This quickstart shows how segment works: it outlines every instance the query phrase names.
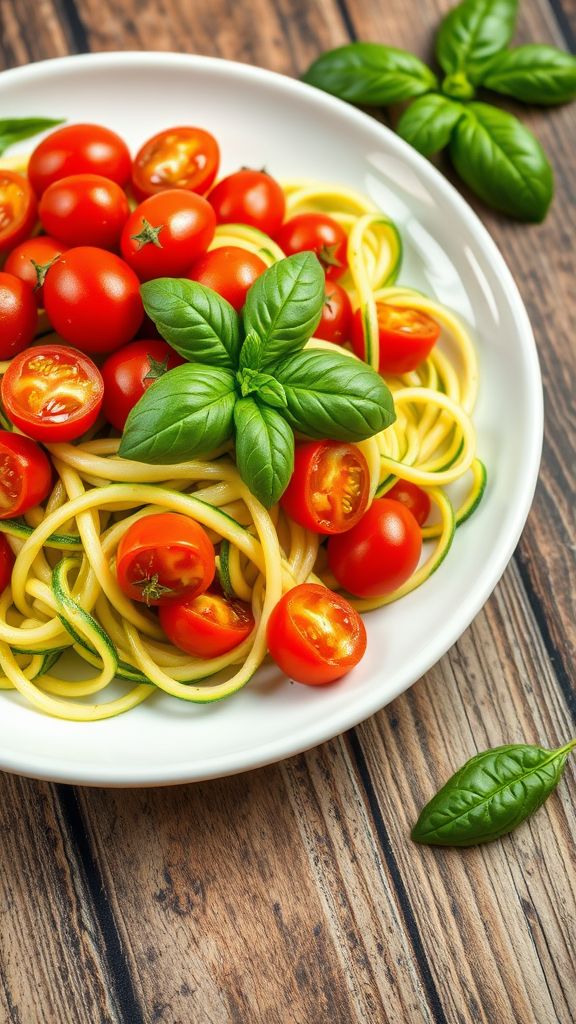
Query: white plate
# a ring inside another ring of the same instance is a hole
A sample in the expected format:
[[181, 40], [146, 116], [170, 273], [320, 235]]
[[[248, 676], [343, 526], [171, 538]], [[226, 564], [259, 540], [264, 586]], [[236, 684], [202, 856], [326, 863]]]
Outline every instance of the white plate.
[[72, 783], [124, 786], [176, 783], [226, 775], [276, 761], [326, 740], [374, 713], [416, 681], [459, 637], [491, 593], [514, 550], [530, 507], [537, 476], [542, 440], [542, 392], [537, 356], [527, 315], [511, 275], [495, 245], [469, 206], [432, 166], [385, 127], [334, 98], [282, 76], [248, 66], [208, 58], [159, 53], [93, 54], [49, 61], [0, 74], [0, 107], [7, 116], [45, 115], [105, 124], [117, 130], [133, 148], [157, 131], [179, 123], [206, 126], [221, 142], [224, 174], [243, 165], [264, 166], [277, 177], [310, 176], [348, 185], [364, 191], [398, 222], [407, 251], [400, 280], [430, 293], [456, 311], [474, 330], [481, 362], [481, 391], [475, 418], [479, 436], [479, 453], [489, 468], [489, 485], [480, 509], [458, 532], [448, 558], [425, 585], [396, 604], [367, 616], [368, 652], [358, 669], [334, 687], [316, 689], [288, 683], [270, 668], [232, 699], [202, 708], [159, 695], [124, 716], [94, 724], [66, 723], [40, 715], [13, 694], [0, 693], [0, 769]]

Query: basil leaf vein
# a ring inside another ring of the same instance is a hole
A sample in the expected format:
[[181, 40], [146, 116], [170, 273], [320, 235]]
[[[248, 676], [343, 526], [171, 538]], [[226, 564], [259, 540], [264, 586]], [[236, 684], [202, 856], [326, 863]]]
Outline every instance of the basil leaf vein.
[[432, 94], [416, 99], [401, 116], [396, 128], [398, 135], [424, 155], [428, 156], [444, 148], [449, 142], [456, 125], [464, 113], [464, 106], [438, 94]]
[[527, 103], [539, 105], [550, 105], [568, 102], [576, 97], [576, 57], [553, 46], [534, 44], [527, 44], [506, 51], [498, 55], [489, 62], [482, 74], [481, 82], [485, 87]]
[[358, 42], [346, 45], [329, 51], [316, 60], [302, 77], [304, 81], [352, 103], [377, 106], [391, 104], [424, 94], [437, 86], [436, 76], [420, 59], [404, 50], [379, 44]]
[[277, 502], [289, 483], [294, 467], [294, 436], [292, 430], [285, 420], [275, 409], [259, 405], [253, 397], [238, 399], [234, 409], [234, 420], [236, 432], [236, 461], [241, 477], [256, 497], [268, 508]]
[[197, 282], [185, 279], [160, 278], [143, 284], [140, 289], [146, 312], [154, 322], [163, 338], [185, 358], [192, 362], [231, 368], [237, 368], [241, 345], [240, 322], [238, 315], [231, 305], [213, 290]]
[[320, 262], [312, 252], [300, 252], [277, 262], [260, 275], [248, 291], [243, 314], [246, 333], [256, 335], [262, 345], [259, 351], [259, 368], [266, 368], [293, 351], [300, 350], [313, 334], [320, 320], [324, 300], [325, 278]]
[[441, 24], [436, 41], [436, 52], [439, 63], [447, 74], [466, 71], [472, 82], [476, 80], [475, 67], [505, 48], [511, 40], [515, 27], [519, 0], [465, 0], [447, 14]]

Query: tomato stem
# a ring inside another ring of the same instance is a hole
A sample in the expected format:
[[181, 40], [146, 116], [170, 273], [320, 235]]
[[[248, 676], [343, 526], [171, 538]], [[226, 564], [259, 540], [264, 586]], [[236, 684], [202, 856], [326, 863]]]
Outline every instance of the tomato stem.
[[142, 230], [137, 234], [131, 236], [132, 240], [138, 242], [138, 252], [146, 245], [150, 243], [159, 248], [163, 247], [158, 237], [165, 225], [162, 224], [155, 228], [145, 217], [142, 217]]
[[36, 272], [36, 277], [37, 279], [33, 289], [34, 291], [38, 291], [44, 284], [48, 271], [52, 266], [60, 257], [58, 254], [45, 264], [39, 264], [33, 259], [30, 260]]
[[145, 577], [141, 580], [133, 581], [133, 586], [141, 588], [142, 595], [147, 605], [153, 600], [157, 600], [166, 595], [174, 592], [173, 588], [167, 587], [161, 584], [159, 580], [159, 574], [155, 573], [150, 577]]

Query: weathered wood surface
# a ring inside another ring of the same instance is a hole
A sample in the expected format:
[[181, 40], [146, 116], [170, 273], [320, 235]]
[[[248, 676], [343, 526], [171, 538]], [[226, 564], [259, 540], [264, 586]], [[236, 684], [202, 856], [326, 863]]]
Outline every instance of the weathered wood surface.
[[[574, 1019], [576, 990], [575, 767], [545, 807], [517, 833], [492, 846], [465, 852], [425, 849], [411, 845], [407, 834], [420, 806], [464, 759], [483, 747], [521, 739], [555, 745], [573, 735], [576, 721], [574, 599], [574, 348], [575, 210], [573, 178], [576, 107], [523, 113], [553, 157], [558, 197], [544, 226], [518, 226], [476, 206], [510, 263], [529, 310], [539, 345], [546, 394], [547, 424], [542, 471], [534, 507], [516, 556], [491, 600], [453, 650], [410, 691], [353, 732], [299, 758], [237, 778], [161, 791], [76, 790], [2, 776], [0, 810], [3, 859], [0, 893], [0, 1019], [17, 1024], [88, 1022], [192, 1024], [307, 1024], [311, 1021], [476, 1024], [568, 1024]], [[170, 49], [221, 55], [298, 75], [322, 49], [356, 38], [386, 41], [429, 56], [434, 25], [450, 1], [261, 0], [203, 5], [173, 0], [0, 0], [0, 66], [90, 49]], [[518, 38], [573, 46], [576, 34], [575, 0], [523, 0]]]

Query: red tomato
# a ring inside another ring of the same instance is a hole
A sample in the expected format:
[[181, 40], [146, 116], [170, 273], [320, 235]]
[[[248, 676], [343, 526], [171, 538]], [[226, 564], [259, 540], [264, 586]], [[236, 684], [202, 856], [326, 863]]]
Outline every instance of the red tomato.
[[324, 267], [327, 280], [340, 277], [348, 267], [347, 252], [347, 236], [344, 230], [334, 219], [326, 215], [317, 213], [302, 213], [285, 222], [276, 237], [276, 241], [287, 255], [309, 250], [314, 252]]
[[45, 307], [51, 324], [64, 340], [86, 352], [96, 354], [111, 352], [132, 339], [140, 326], [144, 312], [139, 290], [139, 281], [131, 268], [115, 254], [95, 247], [79, 247], [68, 250], [51, 269], [45, 282], [44, 293]]
[[9, 359], [29, 345], [36, 334], [38, 315], [32, 286], [10, 273], [0, 272], [0, 359]]
[[66, 249], [65, 245], [46, 235], [40, 235], [23, 242], [10, 253], [5, 264], [5, 270], [33, 287], [36, 305], [43, 308], [43, 286], [46, 274], [52, 265]]
[[218, 223], [241, 223], [255, 227], [269, 235], [274, 236], [281, 226], [285, 211], [285, 197], [280, 185], [264, 171], [243, 169], [222, 179], [211, 191], [208, 198], [215, 211]]
[[152, 196], [145, 200], [133, 211], [122, 232], [121, 249], [124, 258], [143, 281], [158, 277], [184, 277], [195, 259], [206, 250], [213, 238], [216, 224], [214, 213], [209, 203], [202, 196], [180, 189], [172, 189]]
[[45, 500], [52, 488], [52, 470], [50, 462], [44, 451], [32, 439], [7, 431], [0, 431], [0, 520], [21, 515]]
[[132, 189], [137, 199], [141, 200], [160, 191], [177, 188], [203, 194], [207, 191], [214, 181], [219, 167], [220, 155], [218, 144], [213, 136], [203, 129], [194, 127], [177, 127], [162, 132], [154, 136], [143, 145], [135, 157], [132, 172]]
[[78, 174], [93, 173], [101, 175], [114, 181], [121, 186], [125, 186], [131, 175], [131, 160], [129, 151], [123, 140], [114, 132], [102, 126], [91, 124], [77, 124], [60, 128], [42, 140], [33, 152], [28, 167], [28, 176], [36, 194], [40, 196], [48, 186], [59, 179]]
[[[440, 334], [440, 325], [426, 313], [418, 310], [376, 302], [379, 331], [379, 371], [384, 374], [403, 374], [413, 370], [428, 357]], [[355, 354], [361, 358], [365, 359], [365, 348], [361, 309], [354, 313], [352, 328], [352, 343]]]
[[411, 482], [399, 479], [395, 485], [385, 494], [387, 498], [401, 503], [411, 512], [419, 525], [422, 526], [429, 517], [431, 508], [431, 503], [429, 495], [419, 487]]
[[350, 300], [346, 291], [336, 281], [328, 281], [320, 322], [314, 333], [315, 337], [339, 344], [350, 340], [352, 323], [352, 309]]
[[[2, 594], [11, 581], [12, 571], [15, 559], [14, 555], [6, 537], [4, 534], [0, 534], [0, 594]], [[0, 501], [2, 492], [0, 489]], [[2, 518], [1, 511], [0, 518]]]
[[0, 174], [0, 253], [11, 249], [29, 236], [36, 222], [37, 210], [37, 201], [29, 181], [24, 175], [1, 169]]
[[316, 584], [302, 584], [285, 593], [271, 613], [267, 630], [267, 641], [270, 654], [285, 674], [296, 681], [309, 685], [322, 685], [336, 680], [355, 667], [364, 655], [367, 641], [364, 623], [356, 611], [346, 599], [326, 588]]
[[250, 606], [238, 600], [229, 600], [220, 594], [209, 592], [193, 598], [187, 597], [171, 600], [160, 608], [159, 617], [160, 623], [168, 638], [175, 646], [195, 657], [212, 658], [222, 655], [236, 647], [247, 638], [254, 628], [255, 622]]
[[129, 413], [150, 385], [167, 371], [185, 362], [164, 340], [137, 340], [119, 349], [107, 358], [102, 367], [102, 375], [104, 383], [104, 395], [103, 412], [109, 422], [118, 430], [122, 431]]
[[359, 523], [346, 533], [330, 539], [327, 547], [329, 567], [339, 584], [355, 596], [366, 598], [381, 597], [397, 589], [411, 576], [418, 564], [422, 547], [422, 537], [417, 521], [409, 510], [399, 502], [382, 498], [374, 501]]
[[208, 252], [195, 261], [187, 275], [190, 279], [195, 280], [215, 291], [224, 298], [238, 311], [243, 307], [248, 290], [254, 282], [266, 269], [266, 264], [255, 254], [236, 246], [224, 246]]
[[28, 349], [13, 359], [2, 379], [1, 394], [3, 405], [11, 421], [22, 431], [36, 440], [48, 443], [71, 441], [86, 432], [96, 420], [102, 404], [104, 386], [100, 372], [91, 359], [79, 351], [61, 345], [47, 345]]
[[108, 249], [118, 249], [121, 234], [130, 212], [127, 198], [123, 190], [116, 182], [97, 174], [78, 174], [57, 180], [45, 190], [40, 201], [39, 209], [40, 219], [46, 232], [70, 246], [88, 245]]
[[160, 513], [145, 516], [129, 527], [119, 543], [116, 557], [118, 581], [125, 594], [131, 599], [151, 605], [162, 605], [171, 599], [185, 596], [190, 600], [205, 591], [212, 582], [215, 572], [215, 558], [213, 546], [206, 532], [198, 523], [184, 515], [173, 513]]
[[318, 533], [335, 534], [349, 530], [360, 520], [369, 503], [370, 475], [366, 459], [358, 447], [344, 442], [327, 440], [305, 442], [296, 446], [294, 469], [290, 482], [281, 499], [281, 505], [293, 520], [308, 529]]

